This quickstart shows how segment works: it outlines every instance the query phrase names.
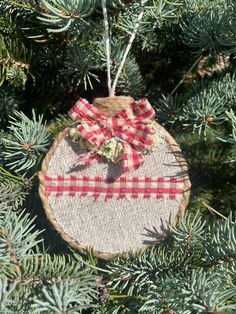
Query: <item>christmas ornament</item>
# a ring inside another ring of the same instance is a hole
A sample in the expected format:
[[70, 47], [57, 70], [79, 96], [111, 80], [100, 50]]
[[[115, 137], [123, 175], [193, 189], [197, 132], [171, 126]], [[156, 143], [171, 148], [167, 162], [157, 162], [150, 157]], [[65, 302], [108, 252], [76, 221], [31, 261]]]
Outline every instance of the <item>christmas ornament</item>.
[[90, 104], [84, 99], [80, 99], [68, 113], [77, 123], [59, 134], [44, 161], [40, 175], [40, 194], [48, 217], [56, 229], [67, 242], [82, 252], [86, 252], [89, 247], [93, 247], [95, 254], [101, 258], [108, 259], [128, 251], [139, 251], [159, 242], [167, 232], [166, 223], [175, 223], [185, 208], [188, 201], [190, 184], [187, 172], [187, 165], [176, 142], [161, 126], [154, 121], [154, 110], [146, 99], [135, 101], [130, 97], [110, 97], [102, 99], [95, 99], [94, 105]]

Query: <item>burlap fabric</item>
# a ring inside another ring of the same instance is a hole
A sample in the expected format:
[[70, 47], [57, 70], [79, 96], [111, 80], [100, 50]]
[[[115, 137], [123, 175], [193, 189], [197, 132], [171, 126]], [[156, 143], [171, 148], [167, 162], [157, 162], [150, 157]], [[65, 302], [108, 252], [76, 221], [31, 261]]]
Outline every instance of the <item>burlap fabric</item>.
[[[172, 199], [165, 197], [160, 199], [150, 198], [149, 199], [128, 197], [124, 199], [109, 199], [106, 203], [102, 197], [96, 200], [91, 197], [81, 197], [78, 193], [74, 197], [64, 194], [58, 197], [54, 194], [48, 196], [45, 190], [45, 175], [52, 176], [56, 174], [63, 176], [72, 175], [76, 176], [81, 175], [92, 177], [119, 177], [121, 173], [121, 164], [110, 164], [104, 160], [87, 167], [74, 168], [75, 161], [84, 150], [75, 143], [73, 143], [68, 135], [69, 129], [59, 134], [44, 161], [39, 175], [40, 181], [40, 194], [48, 217], [56, 229], [67, 242], [82, 252], [86, 252], [88, 247], [92, 247], [97, 255], [102, 258], [108, 259], [127, 251], [131, 252], [143, 250], [148, 246], [157, 243], [166, 235], [166, 223], [177, 223], [178, 217], [182, 214], [188, 203], [190, 184], [187, 171], [187, 165], [176, 142], [161, 126], [157, 124], [162, 136], [163, 140], [155, 152], [144, 157], [144, 165], [127, 176], [131, 177], [149, 177], [180, 178], [184, 181], [183, 192]], [[97, 107], [106, 114], [111, 116], [119, 111], [120, 106], [106, 110], [98, 102]]]

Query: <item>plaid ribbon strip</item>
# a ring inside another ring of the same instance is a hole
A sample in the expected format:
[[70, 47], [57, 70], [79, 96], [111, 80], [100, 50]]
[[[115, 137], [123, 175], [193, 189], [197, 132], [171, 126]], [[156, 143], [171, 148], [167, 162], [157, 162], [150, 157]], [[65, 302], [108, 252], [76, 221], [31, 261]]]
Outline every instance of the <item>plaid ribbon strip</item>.
[[128, 197], [135, 198], [142, 197], [146, 199], [153, 197], [157, 199], [167, 198], [172, 199], [176, 199], [176, 196], [184, 192], [184, 180], [175, 178], [163, 178], [137, 177], [129, 178], [121, 176], [119, 179], [104, 179], [100, 177], [74, 176], [70, 176], [66, 177], [58, 175], [59, 176], [44, 176], [47, 196], [54, 195], [58, 196], [65, 195], [74, 196], [78, 194], [82, 197], [91, 196], [96, 200], [100, 197], [104, 197], [105, 201], [113, 198], [124, 199]]
[[78, 120], [81, 124], [76, 128], [81, 137], [90, 142], [95, 149], [80, 155], [76, 165], [89, 165], [100, 158], [96, 151], [103, 146], [108, 140], [115, 137], [119, 139], [123, 147], [123, 154], [121, 158], [123, 162], [123, 173], [127, 173], [139, 168], [143, 163], [143, 157], [142, 150], [147, 150], [153, 147], [153, 142], [152, 137], [155, 131], [145, 123], [149, 120], [153, 120], [155, 115], [155, 111], [147, 100], [148, 99], [144, 98], [131, 104], [127, 109], [121, 111], [114, 117], [108, 117], [99, 112], [95, 107], [87, 102], [87, 100], [80, 98], [74, 106], [68, 113], [74, 120]]

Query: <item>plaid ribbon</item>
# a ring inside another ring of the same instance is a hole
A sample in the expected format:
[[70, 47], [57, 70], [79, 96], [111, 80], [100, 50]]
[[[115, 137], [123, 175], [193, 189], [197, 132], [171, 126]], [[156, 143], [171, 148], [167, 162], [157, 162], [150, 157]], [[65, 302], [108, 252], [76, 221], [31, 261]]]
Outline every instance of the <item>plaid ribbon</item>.
[[176, 196], [183, 193], [184, 185], [184, 180], [175, 178], [163, 178], [137, 177], [129, 178], [121, 176], [119, 179], [104, 179], [100, 177], [76, 176], [70, 176], [66, 177], [58, 175], [56, 176], [44, 176], [47, 196], [54, 195], [59, 196], [64, 195], [74, 196], [78, 193], [81, 197], [92, 196], [96, 200], [103, 195], [106, 201], [115, 197], [118, 199], [124, 199], [128, 197], [135, 198], [142, 197], [146, 199], [153, 197], [157, 199], [167, 198], [172, 199], [176, 199]]
[[156, 132], [145, 123], [149, 120], [153, 120], [156, 112], [145, 98], [131, 104], [127, 109], [123, 110], [113, 117], [108, 117], [99, 112], [94, 106], [90, 104], [84, 99], [80, 98], [74, 106], [69, 112], [69, 116], [76, 120], [80, 121], [80, 125], [76, 129], [82, 137], [92, 144], [94, 148], [90, 151], [80, 155], [78, 160], [77, 165], [89, 165], [96, 160], [100, 159], [100, 155], [97, 154], [97, 150], [103, 146], [108, 140], [114, 137], [120, 141], [123, 147], [123, 152], [121, 159], [123, 162], [123, 173], [127, 173], [139, 168], [143, 163], [143, 156], [142, 151], [151, 148], [153, 144], [152, 135]]

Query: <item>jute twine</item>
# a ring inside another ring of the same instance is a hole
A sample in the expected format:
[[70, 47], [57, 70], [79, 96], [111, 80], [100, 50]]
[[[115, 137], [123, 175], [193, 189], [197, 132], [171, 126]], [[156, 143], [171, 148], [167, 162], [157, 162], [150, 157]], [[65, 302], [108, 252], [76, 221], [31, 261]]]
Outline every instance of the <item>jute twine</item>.
[[[68, 134], [70, 127], [68, 127], [56, 137], [52, 146], [42, 163], [42, 168], [39, 174], [40, 185], [39, 186], [39, 192], [47, 217], [64, 240], [74, 248], [79, 250], [82, 253], [88, 253], [88, 247], [78, 242], [65, 232], [55, 217], [55, 213], [49, 202], [49, 199], [46, 194], [44, 175], [47, 175], [50, 161], [56, 150], [59, 144]], [[178, 145], [172, 136], [166, 132], [164, 128], [157, 123], [156, 124], [157, 128], [167, 134], [165, 138], [170, 147], [171, 150], [179, 164], [181, 169], [181, 174], [184, 179], [184, 189], [177, 216], [171, 221], [171, 225], [175, 225], [183, 214], [189, 201], [190, 190], [191, 184], [188, 175], [188, 167], [186, 162]], [[113, 97], [101, 98], [94, 99], [94, 104], [100, 111], [108, 116], [113, 116], [130, 104], [134, 99], [130, 97], [117, 96]], [[100, 258], [108, 260], [120, 255], [119, 253], [114, 254], [107, 252], [103, 252], [94, 250], [94, 254]], [[129, 251], [129, 254], [135, 254], [144, 250], [151, 245], [144, 245], [146, 246]], [[155, 242], [158, 243], [166, 236], [166, 232]]]

